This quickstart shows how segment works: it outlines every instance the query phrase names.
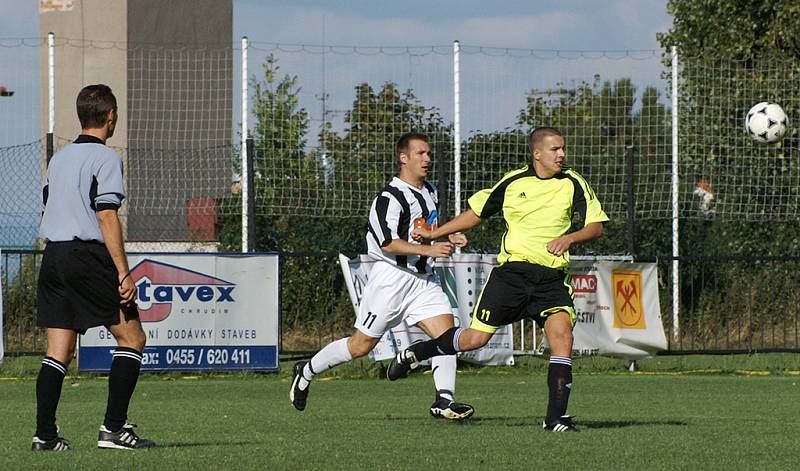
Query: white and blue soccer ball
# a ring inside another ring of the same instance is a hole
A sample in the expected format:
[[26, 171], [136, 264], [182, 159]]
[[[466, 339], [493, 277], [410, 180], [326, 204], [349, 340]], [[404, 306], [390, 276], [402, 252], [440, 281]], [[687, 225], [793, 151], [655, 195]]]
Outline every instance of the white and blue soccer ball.
[[772, 143], [782, 139], [786, 132], [788, 127], [788, 117], [782, 108], [778, 104], [769, 102], [760, 102], [751, 108], [748, 112], [746, 117], [745, 126], [747, 132], [750, 137], [756, 141]]

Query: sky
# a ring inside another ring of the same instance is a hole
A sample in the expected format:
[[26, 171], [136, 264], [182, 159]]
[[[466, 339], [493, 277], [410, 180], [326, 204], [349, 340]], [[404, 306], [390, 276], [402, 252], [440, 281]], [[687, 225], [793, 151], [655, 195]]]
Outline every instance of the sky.
[[[368, 46], [416, 46], [447, 45], [456, 39], [465, 44], [510, 48], [588, 50], [657, 49], [656, 32], [669, 30], [671, 18], [666, 11], [666, 0], [425, 0], [384, 1], [354, 0], [303, 0], [287, 1], [265, 0], [234, 0], [234, 40], [244, 35], [255, 41], [301, 44], [324, 44]], [[0, 38], [38, 37], [38, 0], [0, 0]]]
[[[466, 53], [480, 51], [479, 57], [463, 57], [464, 94], [486, 94], [490, 87], [496, 103], [476, 105], [481, 113], [487, 113], [486, 122], [474, 126], [493, 126], [517, 112], [523, 91], [533, 87], [546, 88], [557, 82], [584, 80], [596, 73], [619, 69], [639, 83], [659, 86], [660, 64], [655, 55], [644, 63], [623, 64], [606, 61], [569, 61], [505, 60], [496, 58], [509, 48], [515, 55], [525, 50], [554, 51], [613, 51], [648, 50], [661, 54], [656, 34], [670, 29], [671, 18], [666, 11], [666, 0], [405, 0], [401, 2], [358, 0], [233, 0], [233, 44], [237, 47], [242, 36], [248, 36], [253, 48], [249, 65], [252, 75], [260, 72], [259, 64], [271, 53], [276, 54], [284, 73], [298, 75], [306, 92], [319, 98], [323, 90], [333, 98], [328, 111], [347, 107], [351, 93], [355, 82], [365, 81], [380, 82], [391, 80], [403, 87], [414, 88], [423, 99], [444, 110], [444, 115], [451, 118], [452, 59], [448, 57], [430, 57], [431, 47], [436, 46], [437, 55], [449, 54], [454, 40], [459, 40]], [[0, 46], [9, 46], [15, 38], [38, 38], [38, 0], [0, 0]], [[0, 48], [0, 86], [6, 81], [33, 82], [38, 79], [38, 58], [30, 48]], [[36, 138], [36, 129], [29, 136], [18, 130], [22, 123], [39, 120], [36, 114], [21, 118], [17, 109], [4, 114], [16, 116], [10, 124], [8, 116], [0, 116], [0, 147], [9, 145], [8, 136], [13, 135], [24, 141]], [[349, 57], [357, 49], [378, 46], [420, 48], [401, 58], [388, 57], [369, 59]], [[295, 54], [290, 47], [298, 45], [334, 47], [336, 53], [324, 57], [311, 53]], [[30, 110], [38, 107], [38, 97], [20, 94], [14, 98], [15, 106]], [[476, 73], [491, 70], [492, 76], [480, 83]], [[240, 81], [233, 82], [234, 97], [240, 93]], [[10, 99], [0, 103], [0, 110], [11, 106]], [[234, 99], [235, 115], [240, 116], [239, 103]], [[310, 109], [318, 106], [313, 103], [303, 103]], [[237, 55], [234, 75], [240, 66]], [[26, 57], [9, 56], [19, 52]], [[14, 73], [29, 75], [14, 78]]]
[[[422, 103], [439, 109], [445, 120], [453, 120], [452, 41], [459, 40], [464, 51], [461, 61], [462, 126], [465, 132], [511, 127], [529, 91], [553, 89], [555, 85], [589, 81], [598, 73], [604, 80], [630, 76], [636, 85], [665, 89], [656, 33], [669, 31], [672, 19], [666, 12], [666, 0], [411, 0], [397, 1], [339, 0], [233, 0], [233, 45], [237, 48], [243, 35], [252, 43], [248, 62], [251, 78], [260, 73], [260, 65], [269, 53], [277, 55], [282, 73], [298, 76], [303, 93], [300, 104], [310, 112], [312, 131], [322, 126], [323, 116], [342, 127], [343, 112], [352, 102], [354, 85], [365, 80], [376, 88], [388, 80], [413, 90]], [[0, 98], [0, 149], [39, 140], [38, 49], [30, 47], [7, 47], [20, 38], [38, 38], [38, 0], [0, 0], [0, 85], [10, 81], [27, 83], [32, 92], [18, 91], [12, 99]], [[241, 80], [236, 77], [232, 83], [234, 128], [239, 124], [241, 113]], [[235, 51], [233, 73], [240, 74], [239, 52]], [[314, 146], [315, 132], [310, 133], [309, 144]], [[8, 171], [0, 161], [0, 172]], [[376, 55], [376, 47], [386, 48]], [[322, 104], [321, 96], [330, 97]]]
[[465, 44], [508, 48], [587, 50], [657, 49], [656, 32], [669, 30], [671, 18], [666, 11], [666, 0], [497, 0], [410, 0], [399, 2], [358, 0], [352, 1], [295, 1], [291, 2], [240, 0], [234, 2], [234, 29], [236, 38], [246, 34], [251, 40], [304, 44], [316, 44], [409, 46], [449, 45], [455, 39]]

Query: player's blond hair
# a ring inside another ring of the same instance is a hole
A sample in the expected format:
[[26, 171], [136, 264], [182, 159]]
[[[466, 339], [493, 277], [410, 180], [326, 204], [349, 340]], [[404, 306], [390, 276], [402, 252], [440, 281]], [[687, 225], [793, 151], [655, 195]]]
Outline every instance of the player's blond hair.
[[547, 137], [552, 136], [558, 136], [563, 137], [562, 132], [557, 129], [552, 127], [543, 126], [535, 128], [530, 134], [529, 137], [529, 144], [531, 155], [535, 149], [539, 149], [542, 144], [543, 140]]

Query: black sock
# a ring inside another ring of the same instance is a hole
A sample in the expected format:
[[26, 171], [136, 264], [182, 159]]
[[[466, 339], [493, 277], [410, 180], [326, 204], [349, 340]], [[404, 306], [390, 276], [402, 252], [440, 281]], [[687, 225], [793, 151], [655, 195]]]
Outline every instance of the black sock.
[[142, 358], [142, 354], [134, 349], [125, 347], [117, 347], [114, 352], [108, 383], [108, 395], [107, 408], [104, 421], [104, 425], [108, 431], [116, 432], [120, 430], [127, 420], [127, 413], [130, 400], [138, 380]]
[[572, 370], [571, 359], [567, 357], [551, 356], [550, 360], [548, 376], [549, 400], [547, 410], [546, 422], [551, 423], [566, 414], [572, 383]]
[[455, 355], [458, 351], [456, 341], [463, 329], [453, 327], [435, 339], [411, 345], [409, 348], [415, 355], [417, 361], [423, 361], [435, 356], [444, 355]]
[[46, 441], [51, 440], [57, 437], [56, 416], [56, 412], [62, 388], [64, 378], [67, 371], [67, 366], [51, 357], [45, 357], [42, 362], [41, 368], [36, 383], [37, 412], [36, 423], [36, 436], [42, 440]]

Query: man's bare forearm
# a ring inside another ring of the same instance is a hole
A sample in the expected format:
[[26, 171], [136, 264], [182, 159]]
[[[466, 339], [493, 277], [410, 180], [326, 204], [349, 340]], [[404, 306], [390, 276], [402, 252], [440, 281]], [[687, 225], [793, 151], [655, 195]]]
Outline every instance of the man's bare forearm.
[[475, 227], [481, 223], [482, 219], [476, 215], [472, 209], [468, 209], [432, 232], [432, 239], [438, 239], [454, 233], [461, 232]]
[[126, 275], [129, 271], [129, 267], [124, 248], [124, 244], [121, 224], [116, 210], [101, 210], [97, 214], [100, 229], [104, 239], [105, 245], [115, 265], [120, 276]]
[[599, 238], [603, 232], [603, 223], [590, 223], [581, 229], [567, 235], [571, 239], [573, 244], [578, 244], [590, 241]]

